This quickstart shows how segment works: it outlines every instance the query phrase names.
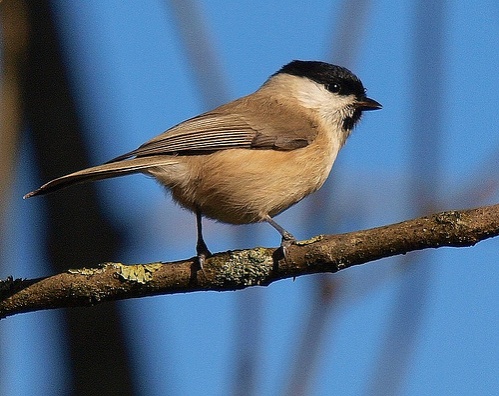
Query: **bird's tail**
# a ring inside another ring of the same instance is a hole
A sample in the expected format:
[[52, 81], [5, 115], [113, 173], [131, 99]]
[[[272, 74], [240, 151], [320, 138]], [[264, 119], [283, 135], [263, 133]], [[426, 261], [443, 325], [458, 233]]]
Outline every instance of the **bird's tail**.
[[23, 198], [26, 199], [36, 195], [42, 195], [76, 184], [92, 181], [122, 176], [134, 173], [142, 172], [148, 168], [171, 164], [176, 162], [172, 157], [162, 156], [158, 155], [138, 158], [122, 161], [106, 163], [101, 165], [85, 169], [57, 178], [43, 185], [37, 189], [25, 195]]

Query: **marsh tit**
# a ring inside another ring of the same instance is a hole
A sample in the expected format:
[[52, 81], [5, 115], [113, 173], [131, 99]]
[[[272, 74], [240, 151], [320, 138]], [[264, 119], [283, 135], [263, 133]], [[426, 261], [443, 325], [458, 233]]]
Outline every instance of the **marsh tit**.
[[137, 173], [153, 176], [159, 183], [171, 191], [173, 199], [196, 214], [198, 235], [197, 252], [201, 269], [205, 259], [210, 253], [203, 239], [201, 221], [203, 216], [231, 224], [266, 222], [273, 226], [282, 236], [281, 245], [284, 249], [296, 240], [272, 218], [320, 188], [328, 176], [338, 153], [364, 111], [381, 109], [382, 105], [367, 96], [362, 82], [351, 72], [345, 68], [322, 62], [295, 60], [284, 66], [274, 74], [255, 92], [176, 125], [137, 148], [104, 164], [75, 172], [55, 179], [27, 194], [24, 198], [45, 194], [74, 184]]

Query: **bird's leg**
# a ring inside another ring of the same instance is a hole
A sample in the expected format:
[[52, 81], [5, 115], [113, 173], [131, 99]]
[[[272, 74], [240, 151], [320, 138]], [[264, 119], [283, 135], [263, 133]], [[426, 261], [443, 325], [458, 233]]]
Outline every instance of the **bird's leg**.
[[264, 218], [264, 220], [277, 230], [281, 235], [281, 237], [282, 235], [281, 246], [285, 260], [286, 258], [287, 250], [292, 244], [296, 242], [296, 238], [290, 233], [278, 224], [268, 215]]
[[197, 232], [197, 240], [196, 249], [198, 261], [199, 266], [206, 278], [206, 274], [204, 270], [204, 264], [207, 257], [211, 256], [211, 253], [208, 248], [203, 238], [202, 231], [202, 215], [199, 209], [196, 210]]

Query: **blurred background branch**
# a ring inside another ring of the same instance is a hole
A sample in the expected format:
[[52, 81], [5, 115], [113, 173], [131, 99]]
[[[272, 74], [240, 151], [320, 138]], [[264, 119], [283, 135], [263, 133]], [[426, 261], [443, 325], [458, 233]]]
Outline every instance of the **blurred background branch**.
[[[41, 178], [45, 179], [77, 167], [89, 167], [88, 149], [85, 145], [80, 117], [69, 81], [71, 77], [64, 58], [60, 39], [50, 3], [46, 1], [37, 2], [13, 0], [4, 3], [6, 9], [14, 8], [21, 11], [10, 23], [13, 30], [8, 37], [19, 36], [18, 40], [5, 41], [6, 53], [22, 51], [22, 68], [6, 76], [7, 82], [5, 88], [10, 90], [7, 98], [14, 95], [21, 98], [23, 106], [17, 105], [15, 111], [16, 115], [6, 121], [8, 133], [16, 137], [20, 132], [21, 118], [26, 125], [25, 132], [33, 150], [33, 157], [28, 160], [35, 164]], [[132, 395], [134, 386], [119, 316], [113, 303], [92, 309], [64, 311], [59, 324], [61, 334], [66, 334], [69, 356], [66, 368], [70, 374], [67, 379], [73, 395], [91, 395], [116, 393], [124, 395]], [[47, 199], [45, 222], [44, 249], [55, 272], [65, 271], [69, 262], [76, 267], [85, 263], [109, 260], [119, 248], [119, 235], [105, 217], [96, 196], [94, 185], [75, 189], [72, 200], [55, 195]], [[70, 232], [78, 232], [78, 239], [69, 238]], [[11, 146], [7, 148], [12, 156], [16, 152]], [[8, 166], [2, 169], [12, 173], [13, 168]], [[105, 372], [105, 379], [99, 380]]]

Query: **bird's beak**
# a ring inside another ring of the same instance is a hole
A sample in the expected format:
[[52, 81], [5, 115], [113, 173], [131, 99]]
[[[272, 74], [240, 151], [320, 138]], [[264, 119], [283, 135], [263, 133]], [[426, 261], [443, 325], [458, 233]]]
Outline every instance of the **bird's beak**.
[[363, 111], [376, 110], [381, 109], [382, 105], [378, 102], [370, 98], [366, 97], [362, 97], [355, 103], [356, 107]]

